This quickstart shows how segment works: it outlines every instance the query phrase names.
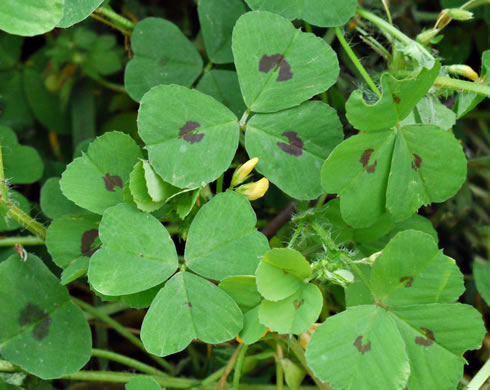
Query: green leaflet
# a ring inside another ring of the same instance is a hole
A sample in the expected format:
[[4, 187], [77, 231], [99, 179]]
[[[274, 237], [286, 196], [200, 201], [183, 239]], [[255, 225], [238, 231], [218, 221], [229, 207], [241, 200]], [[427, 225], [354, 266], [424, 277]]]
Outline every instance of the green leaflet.
[[205, 73], [196, 87], [197, 90], [213, 97], [227, 107], [238, 117], [245, 113], [246, 107], [242, 97], [236, 72], [227, 70], [216, 70], [214, 69]]
[[311, 269], [309, 263], [300, 252], [287, 248], [274, 248], [265, 254], [257, 269], [256, 274], [258, 291], [266, 299], [272, 301], [279, 301], [290, 296], [303, 287], [305, 279], [311, 276]]
[[340, 26], [346, 24], [351, 17], [355, 14], [357, 4], [357, 0], [346, 0], [342, 1], [328, 0], [245, 0], [252, 10], [260, 10], [273, 12], [291, 20], [297, 19], [301, 19], [316, 26], [325, 27], [331, 27]]
[[225, 63], [233, 63], [233, 57], [231, 49], [232, 30], [237, 20], [246, 10], [242, 0], [203, 0], [198, 2], [198, 9], [199, 19], [201, 26], [201, 31], [205, 42], [206, 50], [210, 60], [214, 63], [220, 64]]
[[[480, 314], [470, 306], [454, 303], [464, 290], [462, 276], [454, 261], [441, 253], [433, 239], [424, 233], [411, 230], [399, 233], [388, 243], [381, 256], [377, 258], [370, 273], [365, 274], [371, 290], [364, 288], [364, 293], [370, 295], [371, 304], [364, 299], [359, 306], [350, 306], [345, 312], [331, 317], [317, 329], [308, 345], [306, 356], [309, 365], [317, 377], [328, 381], [335, 388], [356, 389], [360, 386], [375, 387], [381, 390], [403, 389], [406, 385], [411, 390], [455, 388], [462, 374], [462, 369], [465, 362], [461, 355], [467, 350], [479, 348], [485, 331]], [[445, 372], [445, 375], [433, 375], [434, 372]], [[354, 288], [360, 281], [347, 289]]]
[[214, 99], [198, 91], [175, 85], [155, 87], [147, 93], [142, 100], [138, 116], [138, 122], [139, 134], [147, 146], [150, 164], [159, 176], [168, 183], [180, 188], [197, 188], [215, 180], [229, 167], [237, 149], [239, 137], [239, 127], [238, 120], [232, 112]]
[[76, 279], [86, 274], [88, 270], [90, 257], [100, 248], [100, 243], [98, 230], [100, 221], [100, 216], [91, 214], [90, 215], [68, 216], [69, 215], [62, 216], [54, 220], [50, 225], [47, 231], [46, 242], [47, 249], [56, 265], [63, 269], [61, 280], [62, 284], [67, 284]]
[[72, 303], [67, 290], [59, 284], [59, 280], [53, 275], [39, 258], [30, 254], [25, 262], [18, 255], [14, 255], [0, 264], [0, 283], [2, 290], [0, 297], [0, 315], [2, 319], [0, 330], [0, 352], [5, 359], [21, 367], [30, 373], [44, 379], [58, 378], [79, 371], [89, 360], [91, 353], [91, 335], [89, 326], [81, 310]]
[[254, 275], [260, 258], [269, 248], [266, 237], [256, 230], [257, 218], [249, 202], [244, 196], [231, 191], [216, 195], [210, 202], [203, 206], [194, 219], [189, 231], [185, 252], [186, 263], [191, 270], [203, 276], [216, 280], [221, 280], [227, 277], [237, 275]]
[[61, 20], [57, 23], [57, 27], [67, 28], [85, 19], [96, 9], [102, 4], [103, 0], [64, 0], [63, 16]]
[[43, 162], [37, 150], [30, 146], [24, 146], [19, 144], [14, 131], [6, 127], [0, 126], [0, 143], [2, 150], [5, 177], [13, 184], [29, 184], [38, 181], [42, 176], [44, 168]]
[[141, 333], [141, 338], [148, 351], [159, 356], [166, 356], [181, 351], [187, 347], [193, 339], [199, 339], [206, 343], [215, 344], [229, 340], [235, 337], [243, 326], [243, 317], [241, 311], [231, 297], [218, 287], [202, 278], [188, 272], [180, 272], [171, 278], [155, 298], [143, 322]]
[[135, 57], [127, 64], [125, 72], [125, 86], [130, 96], [136, 101], [140, 101], [145, 93], [153, 87], [163, 84], [177, 84], [190, 87], [202, 71], [202, 59], [194, 46], [174, 24], [164, 19], [149, 17], [138, 23], [131, 34], [131, 46]]
[[11, 1], [3, 2], [2, 7], [2, 11], [0, 15], [0, 29], [14, 35], [31, 36], [43, 34], [53, 29], [59, 22], [63, 15], [64, 0], [24, 0], [20, 1]]
[[[415, 108], [400, 124], [402, 126], [419, 123], [437, 126], [446, 131], [451, 129], [456, 124], [456, 114], [439, 101], [438, 98], [431, 96], [424, 96], [417, 104]], [[416, 115], [418, 116], [416, 120]]]
[[391, 128], [408, 116], [413, 109], [428, 92], [439, 73], [441, 64], [437, 63], [429, 70], [424, 68], [414, 79], [397, 80], [388, 73], [383, 74], [381, 81], [383, 93], [380, 99], [374, 104], [370, 105], [365, 102], [363, 98], [363, 94], [361, 90], [354, 91], [349, 98], [346, 104], [346, 115], [350, 123], [357, 129], [365, 131], [371, 131]]
[[335, 146], [342, 141], [342, 125], [334, 109], [320, 101], [311, 101], [294, 108], [276, 113], [255, 115], [247, 124], [245, 143], [250, 158], [259, 157], [259, 162], [256, 169], [287, 194], [297, 199], [306, 200], [314, 199], [323, 193], [320, 181], [320, 171], [323, 163]]
[[321, 176], [323, 188], [326, 192], [339, 194], [342, 217], [350, 225], [356, 227], [368, 227], [388, 209], [395, 222], [403, 221], [415, 213], [420, 206], [435, 202], [443, 202], [455, 194], [464, 182], [466, 177], [466, 159], [461, 146], [453, 135], [434, 126], [424, 125], [411, 125], [396, 129], [362, 133], [348, 139], [334, 149], [322, 168]]
[[127, 185], [132, 168], [142, 156], [140, 148], [130, 136], [120, 132], [109, 132], [99, 137], [90, 144], [87, 153], [75, 159], [67, 167], [60, 181], [60, 188], [65, 196], [79, 206], [95, 213], [102, 214], [106, 208], [113, 206], [123, 201], [123, 189]]
[[148, 214], [140, 212], [132, 206], [125, 204], [121, 204], [105, 210], [99, 229], [99, 238], [103, 245], [91, 258], [88, 275], [89, 280], [94, 289], [106, 295], [114, 296], [132, 294], [149, 289], [165, 281], [177, 270], [178, 262], [175, 246], [168, 232], [156, 218]]
[[256, 280], [255, 276], [232, 276], [226, 278], [220, 282], [219, 287], [225, 291], [239, 306], [244, 316], [243, 328], [240, 332], [239, 336], [245, 344], [252, 344], [258, 341], [265, 333], [268, 328], [259, 322], [259, 311], [262, 298], [257, 289]]
[[134, 201], [139, 209], [146, 212], [152, 212], [162, 207], [167, 201], [170, 198], [180, 190], [163, 181], [153, 170], [147, 160], [140, 160], [134, 167], [130, 175], [129, 188]]
[[265, 300], [261, 302], [259, 313], [259, 319], [262, 324], [271, 329], [279, 333], [286, 334], [300, 334], [308, 330], [311, 325], [317, 320], [321, 312], [323, 305], [323, 296], [319, 288], [313, 284], [309, 283], [303, 285], [294, 293], [290, 296], [277, 302]]
[[316, 95], [327, 90], [330, 86], [334, 84], [339, 74], [339, 67], [336, 54], [325, 41], [311, 34], [302, 32], [296, 29], [291, 22], [278, 15], [267, 12], [256, 11], [243, 14], [236, 23], [233, 33], [233, 42], [232, 47], [238, 76], [245, 103], [250, 110], [256, 112], [273, 112], [296, 106]]
[[40, 202], [41, 209], [47, 217], [53, 219], [67, 215], [81, 215], [87, 212], [65, 197], [61, 191], [59, 181], [60, 183], [60, 178], [52, 177], [46, 180], [41, 189]]

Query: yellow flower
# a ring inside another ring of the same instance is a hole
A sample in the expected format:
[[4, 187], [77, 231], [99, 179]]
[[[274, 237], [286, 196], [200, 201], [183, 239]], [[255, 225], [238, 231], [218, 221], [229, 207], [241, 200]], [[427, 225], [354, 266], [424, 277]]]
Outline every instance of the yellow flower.
[[260, 160], [256, 157], [247, 162], [236, 169], [233, 175], [231, 182], [231, 186], [233, 187], [240, 184], [244, 182]]
[[258, 199], [264, 196], [267, 191], [269, 187], [269, 182], [267, 178], [263, 178], [256, 182], [251, 183], [240, 186], [235, 191], [244, 195], [251, 201]]

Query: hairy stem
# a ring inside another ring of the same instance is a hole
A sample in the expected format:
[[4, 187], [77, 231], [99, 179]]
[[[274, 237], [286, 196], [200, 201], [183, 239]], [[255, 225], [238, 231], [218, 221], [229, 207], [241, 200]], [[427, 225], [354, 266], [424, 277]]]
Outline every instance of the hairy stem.
[[434, 83], [435, 86], [453, 90], [460, 91], [471, 92], [486, 97], [490, 97], [490, 86], [479, 84], [479, 83], [450, 78], [448, 77], [437, 77]]
[[23, 246], [31, 246], [44, 245], [44, 241], [40, 238], [36, 236], [15, 236], [13, 237], [9, 237], [1, 238], [0, 241], [0, 247], [7, 247], [14, 246], [17, 244], [19, 244]]
[[349, 45], [344, 36], [341, 29], [337, 27], [335, 30], [338, 39], [344, 49], [354, 65], [366, 82], [373, 92], [379, 97], [381, 97], [381, 93], [371, 78], [368, 73], [359, 60]]

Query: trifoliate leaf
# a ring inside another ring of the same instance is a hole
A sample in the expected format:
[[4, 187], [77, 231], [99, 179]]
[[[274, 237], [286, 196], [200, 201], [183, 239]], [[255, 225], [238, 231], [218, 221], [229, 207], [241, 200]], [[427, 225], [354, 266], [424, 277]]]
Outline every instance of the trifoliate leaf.
[[122, 295], [131, 294], [146, 290], [165, 281], [177, 270], [178, 262], [175, 246], [169, 234], [163, 225], [153, 216], [139, 211], [131, 205], [121, 204], [105, 210], [99, 229], [99, 238], [103, 245], [91, 258], [88, 276], [90, 282], [94, 289], [106, 295]]
[[304, 33], [294, 27], [292, 23], [278, 15], [267, 12], [256, 11], [243, 14], [236, 23], [233, 33], [233, 52], [238, 76], [245, 103], [250, 110], [256, 112], [273, 112], [296, 106], [316, 95], [327, 90], [330, 86], [334, 84], [339, 74], [339, 67], [336, 54], [324, 40], [309, 33]]
[[320, 173], [322, 164], [336, 145], [342, 141], [342, 125], [334, 109], [321, 102], [314, 101], [305, 103], [298, 107], [272, 114], [257, 114], [247, 124], [245, 143], [250, 158], [258, 157], [259, 161], [256, 170], [265, 176], [283, 191], [294, 198], [304, 200], [314, 199], [323, 193], [320, 181]]
[[142, 156], [140, 148], [132, 138], [122, 132], [110, 132], [99, 137], [89, 145], [88, 151], [68, 165], [60, 181], [61, 190], [65, 196], [79, 206], [98, 214], [102, 214], [106, 208], [113, 206], [123, 201], [123, 189], [129, 181], [129, 176], [133, 167]]
[[2, 11], [0, 15], [0, 29], [14, 35], [31, 36], [43, 34], [55, 28], [61, 19], [63, 14], [64, 0], [24, 0], [20, 1], [13, 1], [3, 2], [2, 7]]
[[38, 257], [30, 254], [24, 262], [17, 254], [0, 264], [0, 283], [2, 291], [0, 295], [0, 315], [2, 319], [0, 330], [0, 352], [3, 358], [21, 367], [30, 373], [44, 379], [58, 378], [79, 371], [88, 361], [91, 355], [91, 333], [87, 321], [80, 309], [73, 304], [67, 290], [59, 284], [59, 280], [53, 275]]
[[186, 262], [190, 269], [203, 276], [216, 280], [221, 280], [229, 276], [242, 275], [254, 275], [260, 258], [269, 248], [266, 237], [256, 230], [256, 216], [249, 202], [244, 196], [231, 191], [216, 195], [210, 202], [203, 206], [194, 219], [189, 230], [185, 252]]
[[202, 69], [202, 60], [197, 50], [176, 25], [164, 19], [149, 17], [138, 23], [131, 34], [131, 46], [135, 57], [127, 64], [125, 72], [125, 86], [130, 96], [136, 101], [140, 101], [145, 93], [153, 87], [163, 84], [177, 84], [190, 87], [200, 74]]
[[371, 131], [391, 128], [408, 116], [413, 109], [417, 104], [426, 94], [432, 86], [435, 79], [439, 74], [440, 64], [438, 63], [430, 70], [424, 69], [413, 79], [398, 80], [387, 73], [383, 74], [381, 81], [383, 92], [382, 96], [376, 103], [371, 105], [366, 103], [363, 98], [363, 94], [361, 90], [354, 91], [349, 98], [346, 104], [346, 115], [350, 123], [357, 129], [365, 131]]
[[214, 63], [220, 64], [233, 62], [233, 56], [231, 48], [232, 32], [237, 19], [246, 11], [244, 4], [241, 0], [202, 0], [198, 2], [198, 12], [201, 30], [209, 59]]
[[142, 100], [138, 116], [138, 122], [139, 134], [147, 146], [150, 164], [165, 181], [179, 188], [197, 188], [215, 180], [229, 167], [238, 146], [239, 134], [239, 125], [236, 117], [232, 112], [214, 99], [197, 91], [175, 85], [156, 87], [146, 94]]
[[260, 10], [273, 12], [291, 20], [297, 19], [301, 19], [316, 26], [325, 27], [330, 27], [341, 26], [347, 23], [350, 18], [354, 15], [357, 5], [357, 0], [346, 0], [342, 1], [328, 0], [245, 0], [252, 10]]
[[350, 225], [356, 227], [370, 227], [387, 209], [395, 222], [403, 221], [416, 212], [419, 207], [434, 202], [444, 202], [457, 192], [466, 179], [466, 159], [461, 146], [453, 135], [434, 126], [424, 125], [411, 125], [400, 128], [358, 134], [348, 139], [334, 149], [326, 161], [321, 172], [322, 186], [327, 193], [339, 193], [342, 217]]
[[190, 344], [193, 339], [199, 339], [206, 343], [213, 344], [227, 341], [235, 337], [243, 326], [243, 317], [241, 311], [231, 297], [218, 287], [206, 280], [188, 272], [177, 274], [169, 280], [154, 300], [143, 322], [141, 333], [141, 338], [147, 351], [158, 356], [165, 356], [182, 351]]
[[[368, 385], [384, 390], [409, 388], [414, 390], [455, 388], [462, 375], [465, 361], [461, 356], [466, 350], [479, 348], [485, 331], [481, 315], [471, 306], [454, 303], [464, 290], [463, 277], [453, 260], [443, 255], [432, 238], [425, 233], [409, 230], [397, 234], [389, 243], [375, 262], [370, 273], [364, 273], [364, 278], [347, 289], [355, 288], [358, 283], [365, 285], [364, 292], [369, 298], [358, 302], [359, 306], [351, 306], [344, 312], [329, 318], [316, 331], [308, 345], [306, 353], [308, 364], [319, 379], [328, 381], [334, 388], [353, 389]], [[448, 369], [446, 375], [433, 375], [434, 372]]]

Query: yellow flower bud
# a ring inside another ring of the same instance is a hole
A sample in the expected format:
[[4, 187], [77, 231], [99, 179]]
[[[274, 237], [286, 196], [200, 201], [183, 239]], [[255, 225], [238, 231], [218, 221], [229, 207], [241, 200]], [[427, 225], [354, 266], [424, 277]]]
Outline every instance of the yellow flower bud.
[[447, 71], [452, 74], [459, 75], [467, 78], [473, 81], [476, 81], [479, 77], [478, 73], [473, 70], [470, 66], [464, 65], [452, 65], [447, 67], [446, 66]]
[[258, 199], [264, 196], [267, 191], [269, 187], [269, 182], [267, 178], [263, 178], [256, 182], [251, 183], [243, 185], [239, 187], [235, 190], [236, 192], [244, 195], [251, 201]]
[[240, 184], [244, 182], [260, 160], [256, 157], [247, 162], [236, 169], [233, 175], [231, 182], [231, 186], [233, 187]]

